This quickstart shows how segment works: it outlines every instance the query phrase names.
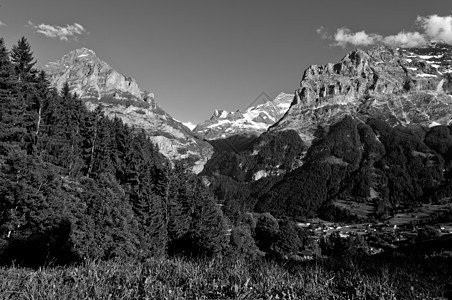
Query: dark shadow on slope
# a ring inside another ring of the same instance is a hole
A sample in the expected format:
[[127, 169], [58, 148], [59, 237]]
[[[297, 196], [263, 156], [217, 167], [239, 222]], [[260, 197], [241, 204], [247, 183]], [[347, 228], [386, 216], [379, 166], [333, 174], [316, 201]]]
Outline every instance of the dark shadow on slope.
[[15, 238], [8, 241], [0, 248], [1, 254], [0, 265], [15, 265], [25, 267], [37, 268], [49, 265], [64, 265], [79, 262], [80, 258], [75, 252], [70, 238], [72, 226], [69, 220], [64, 220], [46, 230], [40, 232], [36, 232], [32, 229], [28, 230], [34, 232], [27, 235]]

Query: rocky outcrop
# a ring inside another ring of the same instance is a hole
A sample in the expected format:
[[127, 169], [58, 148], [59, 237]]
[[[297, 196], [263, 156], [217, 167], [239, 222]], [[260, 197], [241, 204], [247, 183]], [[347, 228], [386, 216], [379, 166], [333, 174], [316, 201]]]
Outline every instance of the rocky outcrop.
[[85, 48], [81, 48], [73, 51], [65, 55], [58, 61], [47, 64], [43, 69], [50, 75], [52, 85], [60, 90], [66, 81], [71, 85], [71, 91], [77, 93], [81, 99], [101, 99], [105, 97], [112, 97], [116, 99], [125, 99], [139, 101], [146, 99], [148, 101], [154, 98], [153, 94], [139, 89], [138, 85], [134, 79], [123, 75], [114, 70], [105, 62], [99, 59], [93, 51]]
[[431, 126], [439, 124], [447, 125], [452, 114], [452, 67], [452, 46], [442, 43], [433, 43], [423, 48], [390, 48], [383, 46], [378, 46], [368, 51], [358, 50], [349, 53], [339, 63], [320, 66], [314, 65], [308, 68], [304, 73], [300, 86], [296, 92], [294, 101], [285, 116], [269, 129], [270, 131], [295, 130], [306, 143], [311, 143], [317, 133], [340, 120], [346, 115], [350, 115], [365, 121], [369, 116], [382, 118], [393, 125], [399, 124], [403, 125], [416, 124], [426, 126]]
[[187, 160], [194, 164], [193, 170], [198, 173], [202, 170], [205, 163], [211, 155], [212, 147], [207, 143], [200, 140], [184, 125], [173, 118], [162, 109], [158, 105], [154, 98], [154, 94], [140, 89], [137, 83], [133, 78], [120, 74], [103, 61], [99, 59], [92, 50], [81, 48], [64, 55], [59, 61], [47, 64], [43, 69], [48, 74], [51, 85], [60, 90], [67, 81], [72, 92], [76, 93], [84, 102], [88, 109], [92, 110], [101, 105], [105, 114], [110, 118], [118, 117], [125, 123], [139, 130], [143, 129], [158, 146], [161, 152], [172, 160]]
[[193, 130], [196, 133], [210, 140], [222, 138], [226, 138], [231, 136], [244, 134], [249, 135], [258, 135], [266, 131], [272, 125], [276, 122], [285, 114], [293, 100], [294, 95], [292, 94], [280, 93], [274, 100], [255, 106], [250, 107], [243, 111], [230, 112], [222, 110], [216, 110], [210, 119], [196, 126]]

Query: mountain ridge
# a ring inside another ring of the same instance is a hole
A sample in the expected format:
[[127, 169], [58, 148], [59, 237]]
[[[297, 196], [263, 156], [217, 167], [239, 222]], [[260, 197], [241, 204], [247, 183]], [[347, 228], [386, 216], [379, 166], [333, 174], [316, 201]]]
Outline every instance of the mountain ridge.
[[224, 110], [216, 109], [209, 120], [199, 123], [193, 130], [194, 132], [207, 139], [211, 140], [230, 137], [230, 136], [243, 134], [250, 135], [258, 135], [264, 132], [284, 115], [292, 102], [294, 95], [281, 92], [273, 99], [257, 105], [251, 106], [244, 110], [238, 110], [234, 112], [229, 112]]
[[[380, 45], [366, 51], [359, 49], [348, 53], [339, 63], [323, 65], [312, 65], [305, 70], [299, 87], [296, 92], [294, 101], [285, 116], [270, 128], [270, 132], [288, 129], [296, 130], [305, 142], [310, 143], [314, 138], [314, 130], [320, 126], [327, 126], [342, 116], [348, 114], [355, 115], [378, 114], [388, 119], [393, 118], [392, 122], [397, 122], [401, 124], [420, 124], [427, 126], [433, 123], [446, 124], [446, 119], [440, 112], [444, 109], [449, 117], [452, 112], [450, 108], [451, 100], [447, 93], [452, 91], [452, 70], [450, 66], [452, 57], [452, 46], [440, 43], [435, 43], [422, 48], [392, 48]], [[427, 107], [416, 107], [416, 95], [423, 93], [439, 105], [435, 110], [439, 117], [433, 115], [423, 116], [420, 110], [427, 111]], [[409, 107], [418, 109], [410, 111]]]

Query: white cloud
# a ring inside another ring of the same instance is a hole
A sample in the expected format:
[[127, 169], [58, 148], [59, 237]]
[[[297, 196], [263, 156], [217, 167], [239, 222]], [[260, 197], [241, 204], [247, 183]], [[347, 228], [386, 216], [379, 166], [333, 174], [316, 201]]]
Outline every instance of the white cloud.
[[4, 22], [0, 21], [0, 26], [6, 26], [6, 24]]
[[447, 16], [443, 17], [436, 15], [432, 15], [427, 17], [418, 16], [416, 20], [417, 25], [421, 27], [424, 31], [426, 36], [427, 36], [431, 39], [438, 40], [442, 40], [447, 43], [452, 44], [452, 16]]
[[335, 34], [331, 35], [322, 27], [318, 28], [316, 31], [322, 39], [329, 39], [335, 41], [330, 45], [335, 46], [346, 47], [347, 45], [360, 46], [368, 46], [380, 43], [390, 46], [397, 47], [415, 47], [423, 45], [432, 40], [441, 40], [452, 45], [452, 16], [447, 16], [443, 17], [436, 15], [432, 15], [426, 17], [418, 16], [415, 23], [421, 30], [421, 32], [416, 31], [412, 32], [407, 32], [403, 31], [393, 35], [383, 36], [377, 33], [366, 33], [365, 31], [353, 32], [349, 29], [344, 27], [337, 29]]
[[398, 34], [394, 35], [387, 36], [382, 39], [381, 42], [386, 45], [395, 47], [399, 46], [400, 47], [417, 47], [421, 45], [423, 45], [427, 43], [427, 41], [424, 35], [418, 32], [399, 32]]
[[48, 25], [43, 23], [39, 25], [35, 25], [29, 20], [28, 25], [37, 32], [43, 34], [48, 37], [53, 38], [59, 38], [60, 40], [67, 41], [70, 39], [77, 41], [77, 35], [81, 35], [87, 33], [86, 29], [82, 25], [75, 23], [72, 25], [66, 25], [66, 27], [63, 27], [55, 25]]
[[375, 34], [368, 34], [364, 31], [353, 33], [347, 28], [339, 28], [333, 37], [335, 41], [334, 45], [344, 47], [348, 44], [351, 44], [355, 46], [368, 46], [376, 43], [382, 39], [381, 35]]

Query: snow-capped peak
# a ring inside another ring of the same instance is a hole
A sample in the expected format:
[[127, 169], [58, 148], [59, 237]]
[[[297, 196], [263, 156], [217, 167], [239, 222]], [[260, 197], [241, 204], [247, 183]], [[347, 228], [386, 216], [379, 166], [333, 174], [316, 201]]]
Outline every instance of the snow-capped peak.
[[193, 122], [188, 121], [190, 122], [183, 122], [182, 124], [189, 128], [191, 130], [192, 130], [198, 125], [191, 123]]
[[242, 111], [230, 112], [222, 110], [215, 110], [210, 120], [204, 122], [198, 125], [194, 130], [197, 133], [209, 139], [225, 138], [226, 137], [238, 134], [251, 133], [257, 134], [265, 131], [282, 117], [289, 108], [294, 96], [293, 94], [280, 93], [275, 99], [255, 106], [249, 107]]

